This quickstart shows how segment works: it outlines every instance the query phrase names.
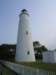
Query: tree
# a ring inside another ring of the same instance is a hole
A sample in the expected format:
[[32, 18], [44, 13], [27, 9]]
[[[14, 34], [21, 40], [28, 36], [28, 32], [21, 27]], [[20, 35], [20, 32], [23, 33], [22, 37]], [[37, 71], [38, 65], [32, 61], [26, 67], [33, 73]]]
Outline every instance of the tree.
[[33, 45], [35, 54], [35, 58], [38, 59], [42, 59], [42, 53], [43, 51], [47, 51], [48, 50], [45, 46], [40, 44], [39, 41], [35, 41], [34, 43], [33, 41]]
[[40, 45], [39, 41], [34, 41], [33, 44], [33, 46], [37, 46], [35, 45], [39, 46], [40, 46]]
[[[7, 45], [9, 44], [4, 44], [0, 46], [0, 59], [7, 60], [13, 60], [15, 56], [16, 45], [11, 44]], [[11, 50], [12, 50], [12, 51], [11, 52]]]

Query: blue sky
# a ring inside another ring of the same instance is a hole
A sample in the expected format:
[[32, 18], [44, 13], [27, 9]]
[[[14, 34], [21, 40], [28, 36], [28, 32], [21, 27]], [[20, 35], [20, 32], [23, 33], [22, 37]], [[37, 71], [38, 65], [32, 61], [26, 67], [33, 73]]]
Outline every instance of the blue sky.
[[20, 12], [23, 8], [27, 9], [30, 15], [31, 19], [31, 25], [32, 23], [31, 27], [32, 33], [32, 37], [33, 41], [38, 40], [36, 41], [40, 41], [40, 43], [45, 45], [47, 48], [51, 49], [55, 49], [56, 47], [56, 0], [0, 0], [0, 44], [7, 43], [16, 43], [17, 41], [17, 34], [19, 19], [18, 14], [19, 16]]

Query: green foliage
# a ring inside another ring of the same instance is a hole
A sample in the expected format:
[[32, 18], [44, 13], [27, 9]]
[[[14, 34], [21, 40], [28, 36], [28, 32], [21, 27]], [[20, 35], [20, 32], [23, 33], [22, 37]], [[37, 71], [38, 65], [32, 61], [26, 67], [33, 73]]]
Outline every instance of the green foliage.
[[41, 52], [49, 50], [44, 46], [42, 46], [40, 47], [39, 47], [33, 49], [38, 51], [36, 52]]
[[39, 41], [35, 41], [34, 43], [33, 41], [33, 45], [35, 53], [35, 58], [38, 59], [42, 59], [42, 53], [43, 51], [47, 51], [48, 50], [45, 46], [40, 44]]
[[38, 52], [41, 52], [49, 50], [45, 47], [45, 46], [40, 44], [39, 41], [35, 41], [34, 43], [33, 41], [34, 50]]
[[40, 45], [39, 41], [34, 41], [33, 44], [33, 46], [38, 45], [39, 46]]
[[[4, 44], [0, 46], [0, 59], [6, 60], [10, 60], [14, 59], [15, 55], [15, 53], [16, 45], [12, 45]], [[13, 50], [11, 53], [10, 49], [14, 49]]]

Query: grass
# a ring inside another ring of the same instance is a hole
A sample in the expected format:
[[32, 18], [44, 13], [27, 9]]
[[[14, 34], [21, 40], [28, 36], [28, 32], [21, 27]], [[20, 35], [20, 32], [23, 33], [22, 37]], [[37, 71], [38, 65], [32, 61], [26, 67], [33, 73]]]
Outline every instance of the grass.
[[45, 70], [49, 71], [56, 72], [56, 64], [50, 64], [42, 63], [40, 59], [40, 62], [39, 60], [35, 62], [17, 62], [15, 63], [27, 66], [32, 67], [36, 69], [36, 68]]

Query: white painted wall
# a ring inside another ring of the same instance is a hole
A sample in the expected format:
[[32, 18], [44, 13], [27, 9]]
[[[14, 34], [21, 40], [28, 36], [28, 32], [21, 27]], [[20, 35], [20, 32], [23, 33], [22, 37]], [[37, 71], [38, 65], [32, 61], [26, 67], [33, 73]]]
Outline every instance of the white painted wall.
[[43, 52], [43, 62], [46, 63], [56, 63], [56, 51], [45, 51], [47, 52]]
[[[30, 28], [30, 17], [27, 11], [23, 11], [25, 12], [21, 12], [20, 16], [19, 20], [20, 18], [19, 22], [18, 35], [17, 39], [17, 43], [16, 54], [16, 58], [15, 56], [16, 61], [35, 61], [34, 50], [33, 49], [33, 45], [31, 33]], [[30, 54], [27, 54], [28, 53]]]
[[56, 63], [56, 50], [54, 53], [54, 63]]

